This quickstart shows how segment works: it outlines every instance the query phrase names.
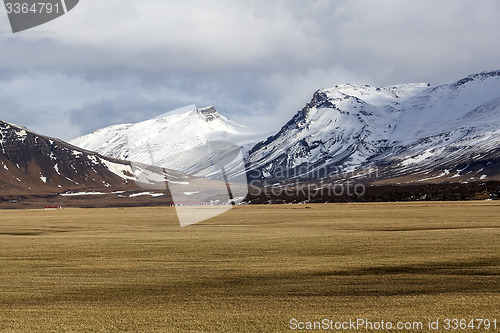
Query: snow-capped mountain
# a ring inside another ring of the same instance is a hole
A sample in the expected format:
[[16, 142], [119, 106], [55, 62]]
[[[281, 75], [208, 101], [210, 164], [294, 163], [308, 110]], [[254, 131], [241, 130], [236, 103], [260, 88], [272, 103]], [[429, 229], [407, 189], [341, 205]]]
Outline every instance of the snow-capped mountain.
[[412, 95], [425, 89], [428, 84], [414, 84], [383, 88], [375, 88], [368, 86], [357, 87], [347, 84], [328, 89], [323, 89], [315, 92], [311, 101], [288, 122], [277, 134], [258, 144], [251, 151], [247, 161], [253, 168], [261, 167], [264, 175], [271, 175], [281, 171], [293, 169], [305, 164], [312, 170], [315, 166], [319, 167], [326, 164], [347, 168], [354, 168], [367, 159], [377, 153], [380, 145], [388, 136], [398, 117], [401, 101]]
[[[346, 84], [316, 91], [311, 101], [275, 134], [262, 141], [262, 134], [233, 122], [221, 115], [212, 107], [197, 109], [193, 106], [138, 123], [111, 126], [72, 140], [72, 144], [111, 157], [160, 166], [198, 176], [208, 175], [207, 161], [222, 160], [236, 146], [246, 148], [245, 163], [250, 172], [251, 179], [289, 180], [298, 177], [313, 178], [342, 178], [345, 173], [363, 178], [363, 174], [373, 183], [465, 182], [500, 179], [500, 108], [500, 70], [471, 75], [457, 81], [435, 86], [425, 83], [405, 84], [387, 87], [358, 86]], [[216, 152], [205, 149], [208, 142], [228, 142], [233, 144]], [[227, 169], [228, 174], [238, 174], [242, 166], [235, 164]]]
[[386, 179], [409, 182], [430, 181], [469, 181], [491, 179], [500, 175], [500, 70], [471, 75], [456, 82], [435, 86], [424, 84], [410, 84], [381, 88], [366, 86], [343, 85], [316, 91], [311, 101], [288, 122], [277, 134], [258, 144], [249, 152], [247, 163], [250, 169], [259, 170], [255, 175], [262, 177], [281, 178], [285, 170], [286, 177], [300, 175], [306, 172], [316, 178], [335, 173], [350, 172], [354, 173], [377, 167], [377, 180]]
[[193, 105], [182, 109], [169, 112], [156, 118], [133, 124], [124, 124], [107, 127], [70, 141], [72, 144], [110, 157], [160, 166], [188, 173], [192, 175], [206, 175], [205, 165], [201, 162], [213, 159], [218, 160], [220, 152], [210, 152], [197, 148], [206, 146], [208, 142], [223, 142], [230, 143], [247, 151], [264, 136], [225, 117], [216, 111], [214, 107], [209, 107], [198, 109]]

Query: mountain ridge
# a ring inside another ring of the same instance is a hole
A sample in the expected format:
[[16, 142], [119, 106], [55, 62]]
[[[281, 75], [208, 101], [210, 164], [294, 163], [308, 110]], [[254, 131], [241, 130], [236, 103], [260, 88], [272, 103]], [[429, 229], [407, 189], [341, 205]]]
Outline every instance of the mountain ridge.
[[[265, 179], [284, 169], [297, 169], [306, 166], [312, 170], [318, 168], [335, 169], [340, 173], [361, 171], [365, 168], [380, 167], [386, 180], [404, 172], [408, 175], [421, 172], [417, 167], [408, 167], [413, 159], [418, 163], [418, 157], [428, 165], [433, 161], [441, 173], [447, 168], [451, 169], [466, 162], [469, 153], [479, 154], [488, 152], [500, 142], [500, 119], [498, 115], [500, 110], [500, 71], [476, 73], [453, 82], [436, 86], [425, 84], [410, 84], [378, 88], [367, 86], [339, 85], [333, 88], [316, 90], [311, 101], [274, 135], [259, 143], [251, 149], [246, 163], [250, 169], [258, 169]], [[446, 152], [452, 156], [455, 164], [439, 162], [439, 152]], [[451, 179], [443, 176], [434, 178], [438, 181], [468, 181], [462, 177]], [[485, 177], [498, 178], [497, 169]], [[425, 181], [426, 176], [411, 181]], [[430, 167], [423, 172], [433, 172]], [[494, 143], [482, 142], [488, 139]], [[402, 88], [402, 93], [394, 93]], [[497, 152], [492, 156], [497, 159]]]
[[[245, 147], [244, 164], [250, 174], [249, 181], [258, 180], [263, 184], [272, 184], [276, 182], [291, 183], [297, 178], [310, 182], [324, 182], [331, 185], [352, 180], [376, 186], [407, 184], [427, 184], [483, 182], [500, 180], [500, 86], [500, 70], [473, 74], [459, 80], [433, 86], [426, 83], [404, 84], [386, 87], [358, 86], [347, 84], [317, 90], [310, 101], [274, 134], [266, 138], [251, 129], [231, 121], [212, 107], [198, 109], [194, 106], [134, 124], [113, 125], [74, 140], [67, 144], [45, 137], [39, 139], [47, 143], [41, 151], [51, 156], [51, 140], [67, 150], [55, 151], [70, 161], [69, 173], [79, 165], [85, 165], [90, 170], [98, 168], [106, 175], [115, 174], [116, 187], [137, 180], [128, 160], [184, 172], [191, 175], [203, 177], [209, 160], [220, 161], [236, 147]], [[32, 183], [37, 182], [40, 188], [56, 192], [58, 188], [51, 187], [39, 177], [60, 179], [54, 163], [39, 161], [35, 165], [48, 164], [43, 168], [27, 170]], [[228, 141], [237, 144], [226, 146], [222, 144], [212, 146], [225, 147], [219, 154], [198, 148], [214, 141]], [[64, 175], [78, 184], [69, 184], [77, 188], [89, 185], [78, 175]], [[17, 126], [15, 137], [22, 142], [23, 131], [32, 136], [38, 134]], [[16, 177], [11, 176], [5, 186], [15, 188]], [[230, 164], [225, 171], [230, 178], [235, 172]], [[84, 157], [85, 162], [74, 161], [81, 154], [98, 158]], [[14, 168], [16, 164], [2, 163], [1, 168]], [[32, 149], [18, 147], [15, 143], [10, 145], [19, 151]], [[0, 142], [3, 148], [6, 135], [2, 134]], [[31, 138], [30, 144], [36, 147], [37, 141]], [[102, 184], [103, 179], [92, 177]], [[59, 185], [69, 187], [67, 182]]]

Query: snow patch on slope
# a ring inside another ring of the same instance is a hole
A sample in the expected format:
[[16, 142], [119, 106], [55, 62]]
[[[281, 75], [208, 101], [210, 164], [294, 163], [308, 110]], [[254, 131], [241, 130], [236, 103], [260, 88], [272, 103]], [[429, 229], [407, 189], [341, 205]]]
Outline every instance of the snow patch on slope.
[[129, 180], [134, 180], [136, 179], [133, 175], [132, 167], [130, 165], [112, 162], [101, 158], [101, 162], [113, 173], [122, 178]]

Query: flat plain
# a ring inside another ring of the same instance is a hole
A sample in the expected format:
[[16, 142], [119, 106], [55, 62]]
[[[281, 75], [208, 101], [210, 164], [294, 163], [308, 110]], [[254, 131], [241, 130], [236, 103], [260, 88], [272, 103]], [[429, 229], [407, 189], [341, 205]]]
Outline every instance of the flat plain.
[[[339, 330], [357, 332], [437, 332], [426, 328], [428, 320], [451, 318], [465, 319], [482, 318], [500, 321], [500, 201], [483, 202], [437, 202], [239, 206], [220, 216], [192, 226], [180, 228], [173, 207], [39, 210], [0, 211], [0, 332], [292, 332], [290, 320], [306, 323], [326, 319], [336, 322], [363, 319], [373, 322], [424, 322], [424, 330], [373, 329]], [[469, 332], [496, 332], [482, 328]]]

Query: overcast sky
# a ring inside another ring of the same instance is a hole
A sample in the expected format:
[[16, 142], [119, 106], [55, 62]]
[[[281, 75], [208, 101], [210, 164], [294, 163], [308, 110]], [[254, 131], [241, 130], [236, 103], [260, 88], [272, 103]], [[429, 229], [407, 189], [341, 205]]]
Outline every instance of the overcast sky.
[[343, 83], [364, 84], [383, 86], [411, 82], [427, 82], [435, 84], [458, 79], [468, 74], [500, 68], [500, 0], [354, 0], [348, 1], [322, 0], [226, 0], [81, 0], [78, 6], [67, 14], [49, 23], [24, 32], [12, 34], [4, 7], [0, 9], [0, 119], [23, 125], [40, 133], [67, 140], [105, 126], [148, 119], [176, 108], [191, 104], [202, 106], [214, 105], [219, 112], [240, 123], [265, 129], [278, 128], [307, 103], [315, 90]]

